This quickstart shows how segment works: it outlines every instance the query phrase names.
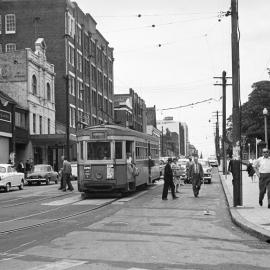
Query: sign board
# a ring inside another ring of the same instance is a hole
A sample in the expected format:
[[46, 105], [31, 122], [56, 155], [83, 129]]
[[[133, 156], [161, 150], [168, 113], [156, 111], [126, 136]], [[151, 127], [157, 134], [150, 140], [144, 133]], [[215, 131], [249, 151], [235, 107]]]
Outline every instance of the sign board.
[[11, 113], [7, 111], [1, 110], [0, 111], [0, 121], [11, 122]]
[[92, 135], [92, 139], [105, 139], [105, 132], [93, 132]]
[[27, 77], [26, 62], [26, 52], [24, 51], [16, 51], [12, 53], [10, 53], [0, 54], [0, 82], [14, 82], [25, 81]]
[[115, 107], [120, 106], [126, 106], [131, 109], [132, 109], [132, 97], [128, 95], [117, 95], [114, 97], [114, 101]]

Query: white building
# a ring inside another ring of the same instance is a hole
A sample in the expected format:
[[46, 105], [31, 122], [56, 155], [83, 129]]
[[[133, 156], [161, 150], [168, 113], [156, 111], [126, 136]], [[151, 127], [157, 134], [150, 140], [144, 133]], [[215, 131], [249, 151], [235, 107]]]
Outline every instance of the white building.
[[37, 138], [38, 135], [55, 134], [55, 77], [54, 66], [46, 61], [46, 45], [43, 38], [38, 38], [35, 43], [35, 52], [28, 48], [21, 50], [10, 52], [0, 54], [0, 68], [1, 72], [0, 81], [0, 90], [17, 102], [18, 106], [27, 111], [29, 115], [21, 115], [16, 112], [15, 121], [18, 125], [24, 117], [23, 122], [27, 124], [28, 136], [28, 141], [23, 144], [17, 142], [16, 149], [16, 156], [21, 160], [25, 161], [31, 157], [35, 163], [40, 163], [49, 162], [48, 158], [49, 154], [53, 163], [54, 153], [48, 153], [48, 147], [44, 141], [40, 142]]

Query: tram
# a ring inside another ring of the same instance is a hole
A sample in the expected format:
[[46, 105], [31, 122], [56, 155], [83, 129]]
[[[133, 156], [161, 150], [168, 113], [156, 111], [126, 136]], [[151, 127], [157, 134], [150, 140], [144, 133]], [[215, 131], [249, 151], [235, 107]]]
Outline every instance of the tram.
[[[138, 186], [151, 184], [160, 177], [159, 160], [159, 138], [116, 125], [99, 125], [80, 130], [77, 134], [78, 179], [78, 190], [86, 194], [98, 192], [118, 192], [123, 193], [135, 191]], [[131, 156], [132, 163], [128, 160]]]

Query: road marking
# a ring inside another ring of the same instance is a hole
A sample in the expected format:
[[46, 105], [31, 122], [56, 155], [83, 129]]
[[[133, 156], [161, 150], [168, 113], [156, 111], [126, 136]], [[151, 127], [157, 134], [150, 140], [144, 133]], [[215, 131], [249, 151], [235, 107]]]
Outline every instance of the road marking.
[[85, 262], [87, 261], [69, 260], [63, 260], [59, 261], [56, 262], [52, 263], [51, 263], [44, 265], [38, 266], [28, 269], [29, 270], [63, 270], [67, 269], [87, 263]]
[[101, 205], [105, 203], [111, 202], [111, 201], [115, 199], [87, 199], [85, 200], [80, 201], [72, 204], [75, 205]]
[[33, 241], [25, 243], [26, 244], [22, 244], [14, 248], [10, 249], [4, 252], [6, 253], [14, 250], [20, 248], [31, 244], [37, 241], [38, 240], [33, 240]]
[[68, 204], [72, 204], [76, 202], [78, 202], [82, 200], [81, 197], [81, 195], [78, 195], [71, 197], [60, 200], [58, 200], [46, 203], [42, 203], [42, 205], [53, 206], [60, 206]]

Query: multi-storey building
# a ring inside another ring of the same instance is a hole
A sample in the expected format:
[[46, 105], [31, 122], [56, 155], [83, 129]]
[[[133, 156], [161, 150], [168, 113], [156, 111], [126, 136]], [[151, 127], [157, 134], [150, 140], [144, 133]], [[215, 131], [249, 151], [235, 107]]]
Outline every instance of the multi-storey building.
[[134, 90], [130, 88], [128, 94], [120, 94], [114, 95], [114, 99], [115, 123], [138, 131], [146, 133], [147, 120], [146, 117], [146, 106], [144, 100], [138, 96], [138, 95]]
[[[109, 47], [108, 41], [103, 36], [96, 28], [97, 23], [88, 13], [86, 14], [80, 9], [76, 3], [68, 0], [1, 0], [0, 5], [0, 47], [4, 52], [26, 48], [31, 48], [33, 43], [38, 37], [42, 37], [46, 40], [47, 48], [47, 58], [49, 62], [54, 64], [56, 73], [55, 84], [56, 132], [63, 135], [61, 141], [59, 137], [59, 143], [55, 147], [71, 146], [67, 154], [71, 155], [70, 159], [76, 159], [76, 153], [75, 136], [76, 130], [86, 125], [94, 125], [113, 121], [113, 49]], [[66, 132], [71, 135], [65, 139]], [[73, 140], [74, 144], [68, 142]]]
[[[15, 124], [16, 130], [19, 128], [28, 130], [29, 136], [25, 136], [29, 139], [23, 143], [16, 139], [15, 148], [17, 159], [25, 160], [31, 157], [37, 163], [48, 162], [48, 148], [46, 142], [38, 140], [41, 135], [55, 134], [55, 80], [54, 66], [46, 61], [46, 45], [43, 38], [38, 38], [35, 43], [35, 52], [28, 48], [21, 50], [17, 50], [12, 52], [0, 53], [0, 90], [13, 99], [16, 103], [17, 111], [15, 112]], [[21, 112], [17, 110], [21, 108]], [[46, 138], [49, 139], [48, 135]]]

